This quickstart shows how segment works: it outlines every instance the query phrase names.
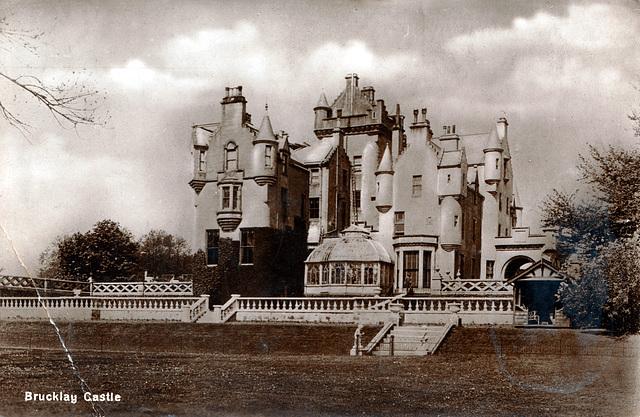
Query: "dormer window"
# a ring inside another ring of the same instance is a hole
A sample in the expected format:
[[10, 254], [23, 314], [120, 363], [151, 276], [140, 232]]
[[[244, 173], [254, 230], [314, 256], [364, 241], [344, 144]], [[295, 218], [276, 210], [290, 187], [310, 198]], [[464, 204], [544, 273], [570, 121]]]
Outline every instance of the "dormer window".
[[237, 158], [238, 158], [237, 153], [237, 146], [231, 141], [225, 148], [225, 171], [234, 171], [238, 169]]

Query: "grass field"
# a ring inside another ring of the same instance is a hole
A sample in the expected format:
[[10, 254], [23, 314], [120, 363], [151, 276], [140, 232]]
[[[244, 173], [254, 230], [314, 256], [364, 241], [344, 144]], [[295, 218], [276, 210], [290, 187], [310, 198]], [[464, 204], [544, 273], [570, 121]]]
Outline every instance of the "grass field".
[[[341, 326], [230, 325], [212, 326], [86, 323], [61, 326], [63, 337], [68, 340], [79, 373], [94, 393], [111, 392], [124, 396], [122, 403], [100, 403], [106, 415], [313, 416], [317, 415], [506, 416], [638, 416], [638, 345], [635, 339], [615, 339], [591, 333], [566, 330], [497, 328], [456, 328], [437, 355], [423, 357], [348, 357], [354, 327]], [[0, 386], [0, 415], [91, 415], [91, 406], [80, 399], [78, 404], [24, 401], [24, 391], [45, 393], [59, 391], [81, 394], [80, 382], [60, 349], [43, 349], [51, 330], [43, 323], [0, 323]], [[181, 338], [186, 342], [173, 352], [168, 348]], [[91, 351], [85, 348], [101, 340], [102, 345]], [[33, 346], [18, 346], [29, 340]]]

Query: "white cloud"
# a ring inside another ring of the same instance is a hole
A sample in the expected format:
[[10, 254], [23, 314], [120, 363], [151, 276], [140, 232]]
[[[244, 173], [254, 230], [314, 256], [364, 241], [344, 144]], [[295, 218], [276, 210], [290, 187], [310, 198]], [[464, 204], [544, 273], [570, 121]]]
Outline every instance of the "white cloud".
[[606, 5], [590, 5], [588, 6], [569, 6], [567, 16], [558, 17], [546, 12], [540, 12], [530, 19], [515, 18], [510, 28], [490, 28], [458, 36], [448, 43], [448, 48], [452, 53], [463, 54], [505, 53], [504, 51], [524, 49], [563, 50], [571, 50], [575, 52], [596, 51], [615, 49], [624, 49], [637, 43], [638, 23], [627, 11]]

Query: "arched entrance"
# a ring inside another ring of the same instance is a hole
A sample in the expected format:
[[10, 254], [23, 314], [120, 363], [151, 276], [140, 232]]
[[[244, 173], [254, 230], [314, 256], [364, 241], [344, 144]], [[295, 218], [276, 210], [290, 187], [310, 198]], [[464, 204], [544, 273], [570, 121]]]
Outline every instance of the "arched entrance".
[[504, 270], [504, 274], [505, 280], [509, 281], [510, 280], [533, 265], [534, 261], [530, 258], [525, 256], [519, 256], [513, 258], [506, 263]]

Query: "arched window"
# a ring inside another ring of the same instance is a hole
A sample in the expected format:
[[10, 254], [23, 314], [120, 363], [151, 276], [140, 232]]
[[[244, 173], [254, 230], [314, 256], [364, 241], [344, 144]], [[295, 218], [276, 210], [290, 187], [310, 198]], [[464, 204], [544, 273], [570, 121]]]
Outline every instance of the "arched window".
[[330, 269], [328, 264], [323, 264], [322, 267], [322, 274], [321, 272], [322, 278], [322, 284], [329, 284], [329, 271]]
[[237, 146], [233, 142], [229, 142], [225, 148], [225, 171], [232, 171], [238, 169], [238, 163]]
[[377, 273], [375, 266], [373, 265], [366, 265], [364, 269], [364, 284], [367, 285], [373, 285], [377, 284], [376, 279], [377, 281], [376, 271]]
[[312, 265], [309, 267], [308, 284], [311, 285], [317, 285], [319, 282], [319, 277], [320, 273], [319, 269], [319, 265]]
[[361, 265], [358, 263], [347, 263], [347, 284], [361, 284]]
[[334, 268], [332, 272], [332, 276], [331, 283], [334, 284], [344, 284], [345, 278], [345, 272], [344, 265], [342, 264], [335, 264]]

